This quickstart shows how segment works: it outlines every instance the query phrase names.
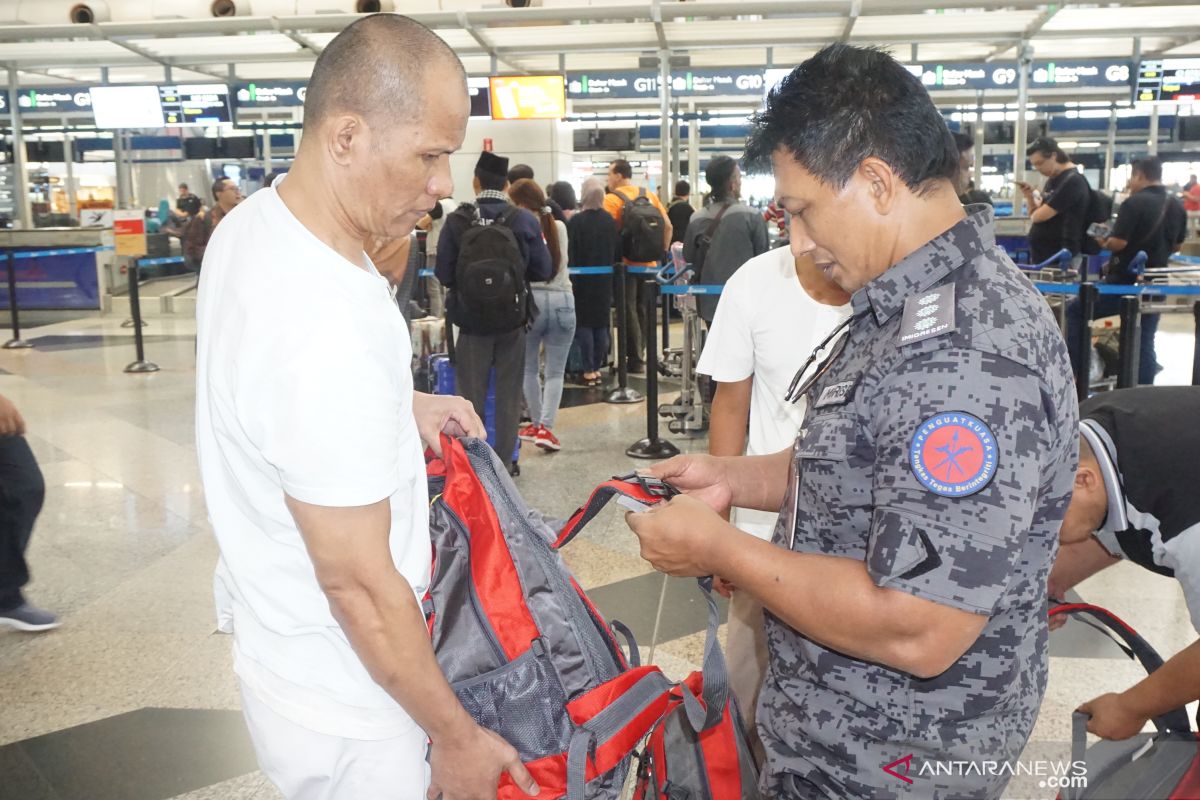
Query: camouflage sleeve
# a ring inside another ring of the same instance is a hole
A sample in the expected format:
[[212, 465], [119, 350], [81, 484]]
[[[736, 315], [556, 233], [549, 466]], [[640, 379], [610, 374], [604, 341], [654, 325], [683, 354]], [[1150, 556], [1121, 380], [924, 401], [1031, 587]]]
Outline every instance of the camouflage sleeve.
[[867, 568], [876, 584], [974, 613], [991, 614], [1004, 593], [1020, 557], [1033, 519], [1041, 480], [1042, 453], [1047, 452], [1048, 420], [1038, 377], [1025, 367], [999, 356], [966, 349], [947, 349], [914, 357], [892, 372], [879, 384], [869, 411], [875, 458], [873, 485], [874, 508], [867, 554]]

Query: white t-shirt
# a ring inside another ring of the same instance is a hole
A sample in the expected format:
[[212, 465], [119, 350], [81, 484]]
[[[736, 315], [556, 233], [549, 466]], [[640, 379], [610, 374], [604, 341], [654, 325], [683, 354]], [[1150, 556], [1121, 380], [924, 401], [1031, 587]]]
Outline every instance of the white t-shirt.
[[[791, 447], [803, 421], [806, 402], [788, 403], [784, 398], [795, 372], [819, 344], [850, 312], [849, 305], [831, 306], [816, 302], [803, 290], [795, 271], [794, 257], [788, 247], [777, 248], [748, 260], [725, 284], [697, 370], [719, 382], [734, 383], [753, 376], [747, 447], [747, 455], [767, 455]], [[734, 523], [741, 529], [761, 538], [770, 538], [778, 514], [738, 508], [734, 512]]]
[[428, 585], [431, 557], [424, 458], [412, 411], [411, 341], [388, 287], [364, 253], [361, 266], [349, 262], [310, 233], [290, 212], [273, 187], [247, 197], [216, 229], [206, 251], [198, 295], [197, 448], [209, 513], [221, 554], [214, 580], [219, 627], [234, 634], [235, 672], [264, 703], [284, 717], [311, 730], [345, 738], [380, 739], [398, 736], [416, 724], [369, 675], [332, 615], [295, 522], [285, 504], [285, 493], [305, 503], [335, 507], [366, 505], [391, 498], [390, 550], [394, 564], [420, 598]]

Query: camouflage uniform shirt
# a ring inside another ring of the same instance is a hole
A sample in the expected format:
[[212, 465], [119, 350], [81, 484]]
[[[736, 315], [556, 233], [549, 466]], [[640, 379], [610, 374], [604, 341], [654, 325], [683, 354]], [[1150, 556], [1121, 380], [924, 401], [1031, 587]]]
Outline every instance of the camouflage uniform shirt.
[[968, 217], [896, 264], [853, 295], [849, 331], [808, 394], [808, 414], [794, 449], [789, 491], [774, 541], [793, 550], [862, 560], [876, 585], [989, 617], [978, 639], [956, 663], [937, 677], [924, 679], [823, 648], [768, 614], [769, 668], [757, 715], [768, 757], [762, 788], [777, 798], [995, 798], [1011, 776], [1002, 765], [1019, 757], [1034, 724], [1047, 681], [1046, 585], [1076, 468], [1078, 409], [1065, 342], [1045, 301], [996, 244], [990, 211], [974, 206]]

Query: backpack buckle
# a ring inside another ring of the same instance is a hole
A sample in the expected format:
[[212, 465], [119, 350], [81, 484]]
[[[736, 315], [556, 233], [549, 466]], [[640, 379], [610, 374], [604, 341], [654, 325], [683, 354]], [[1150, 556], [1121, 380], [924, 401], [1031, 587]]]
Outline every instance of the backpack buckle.
[[612, 479], [639, 485], [649, 496], [665, 499], [669, 499], [679, 494], [679, 490], [668, 483], [652, 476], [644, 475], [634, 471], [625, 474], [616, 476]]

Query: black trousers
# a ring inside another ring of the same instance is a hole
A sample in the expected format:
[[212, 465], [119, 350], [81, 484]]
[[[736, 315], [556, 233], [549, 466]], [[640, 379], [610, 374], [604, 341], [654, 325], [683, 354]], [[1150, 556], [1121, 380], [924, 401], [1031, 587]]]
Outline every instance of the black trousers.
[[29, 581], [29, 570], [24, 556], [37, 517], [43, 505], [45, 489], [43, 478], [29, 445], [22, 436], [0, 437], [0, 611], [10, 610], [25, 602], [20, 589]]
[[492, 335], [460, 334], [455, 344], [455, 366], [456, 388], [460, 395], [472, 403], [476, 412], [483, 421], [488, 422], [485, 406], [491, 370], [495, 370], [495, 409], [492, 417], [495, 433], [494, 447], [504, 465], [512, 465], [523, 398], [523, 383], [525, 363], [525, 328], [520, 328], [509, 333]]

